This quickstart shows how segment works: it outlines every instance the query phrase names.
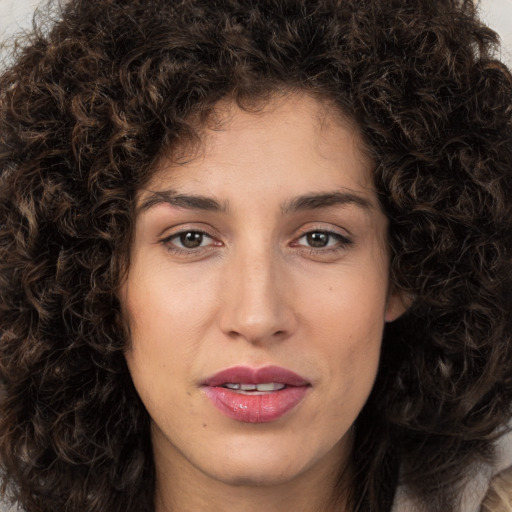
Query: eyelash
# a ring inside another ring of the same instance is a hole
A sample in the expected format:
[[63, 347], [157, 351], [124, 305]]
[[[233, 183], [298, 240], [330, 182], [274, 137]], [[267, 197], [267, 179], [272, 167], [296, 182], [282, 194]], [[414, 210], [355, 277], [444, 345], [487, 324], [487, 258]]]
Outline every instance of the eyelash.
[[349, 238], [337, 232], [323, 229], [310, 229], [299, 236], [292, 244], [292, 246], [299, 246], [298, 241], [310, 235], [319, 234], [329, 237], [328, 242], [329, 244], [332, 239], [337, 243], [331, 246], [327, 245], [322, 247], [301, 246], [311, 254], [327, 254], [345, 251], [348, 247], [352, 245], [353, 241]]
[[[349, 246], [353, 245], [353, 241], [349, 238], [336, 232], [323, 229], [311, 229], [304, 232], [291, 243], [291, 247], [300, 247], [313, 255], [326, 254], [330, 254], [346, 250]], [[161, 242], [166, 247], [168, 251], [178, 255], [190, 256], [199, 254], [213, 246], [222, 246], [221, 241], [215, 244], [215, 238], [208, 233], [204, 231], [196, 229], [190, 229], [177, 232], [161, 240]], [[199, 235], [203, 237], [202, 243], [205, 237], [212, 240], [214, 243], [206, 246], [199, 246], [195, 248], [185, 248], [176, 246], [172, 241], [178, 239], [188, 234]], [[327, 245], [322, 247], [313, 247], [300, 244], [299, 241], [304, 238], [314, 234], [326, 235], [328, 238], [328, 245], [333, 239], [337, 242], [333, 246]]]
[[161, 240], [161, 243], [166, 246], [167, 250], [176, 254], [181, 255], [190, 255], [200, 253], [198, 252], [203, 251], [212, 245], [217, 245], [213, 244], [206, 246], [194, 248], [185, 248], [174, 245], [172, 241], [178, 239], [188, 234], [193, 234], [208, 238], [214, 241], [215, 239], [211, 235], [204, 231], [196, 229], [186, 229], [173, 234]]

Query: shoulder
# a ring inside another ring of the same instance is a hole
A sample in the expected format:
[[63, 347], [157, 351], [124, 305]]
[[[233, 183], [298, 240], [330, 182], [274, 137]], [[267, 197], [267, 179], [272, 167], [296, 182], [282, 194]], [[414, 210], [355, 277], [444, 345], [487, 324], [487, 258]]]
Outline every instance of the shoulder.
[[[457, 512], [512, 512], [512, 421], [508, 431], [499, 438], [496, 443], [496, 457], [493, 464], [481, 464], [473, 469], [462, 489], [460, 505]], [[424, 508], [415, 501], [414, 496], [410, 494], [405, 486], [399, 486], [394, 501], [392, 512], [424, 512]]]

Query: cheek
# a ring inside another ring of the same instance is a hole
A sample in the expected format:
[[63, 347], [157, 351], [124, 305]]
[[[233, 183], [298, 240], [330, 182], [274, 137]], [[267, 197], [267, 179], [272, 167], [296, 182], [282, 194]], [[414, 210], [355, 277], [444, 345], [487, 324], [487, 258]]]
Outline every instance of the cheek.
[[304, 302], [301, 308], [306, 314], [304, 324], [306, 328], [305, 343], [314, 343], [317, 349], [316, 354], [320, 354], [323, 371], [328, 377], [325, 392], [332, 402], [333, 410], [348, 411], [335, 406], [341, 402], [357, 415], [372, 388], [378, 368], [383, 331], [386, 302], [386, 281], [381, 279], [377, 273], [373, 276], [366, 274], [368, 278], [340, 278], [321, 288], [304, 296]]
[[330, 426], [334, 434], [346, 432], [356, 420], [361, 410], [366, 402], [374, 384], [379, 365], [382, 334], [382, 325], [374, 322], [366, 324], [364, 318], [355, 319], [355, 313], [351, 318], [350, 325], [340, 321], [337, 326], [323, 335], [324, 375], [328, 377], [321, 384], [320, 394], [325, 397], [325, 403], [321, 405], [326, 411], [326, 425]]
[[189, 324], [177, 320], [181, 317], [176, 313], [174, 295], [169, 293], [164, 280], [156, 278], [156, 274], [138, 272], [137, 266], [132, 266], [128, 280], [123, 284], [121, 299], [124, 317], [129, 326], [130, 338], [129, 348], [124, 354], [134, 383], [146, 406], [151, 406], [146, 400], [158, 401], [158, 397], [154, 397], [155, 390], [159, 389], [163, 376], [176, 376], [176, 372], [179, 368], [175, 361], [184, 359], [180, 353], [181, 346], [175, 343], [174, 334], [177, 330], [182, 329]]
[[[156, 266], [146, 265], [152, 271], [138, 272], [136, 267], [122, 289], [122, 302], [125, 315], [131, 331], [132, 345], [143, 343], [146, 351], [155, 351], [157, 357], [159, 353], [170, 351], [190, 350], [201, 335], [202, 327], [212, 315], [216, 306], [211, 291], [212, 287], [205, 285], [197, 276], [193, 276], [189, 279], [178, 279], [166, 269]], [[181, 343], [171, 343], [179, 339]]]
[[145, 265], [142, 271], [134, 261], [130, 274], [121, 291], [121, 300], [124, 316], [129, 326], [130, 336], [130, 344], [125, 356], [134, 384], [148, 409], [159, 410], [162, 404], [168, 402], [169, 388], [187, 393], [195, 362], [200, 353], [207, 329], [216, 313], [217, 303], [211, 285], [206, 292], [202, 280], [183, 279], [179, 281], [164, 268], [154, 265]]
[[301, 294], [301, 303], [298, 307], [304, 316], [305, 323], [310, 330], [318, 330], [321, 337], [330, 340], [335, 347], [340, 345], [332, 340], [339, 339], [342, 345], [352, 346], [371, 345], [380, 340], [385, 321], [387, 290], [387, 282], [377, 275], [373, 279], [370, 275], [362, 273], [356, 274], [349, 271], [345, 275], [335, 276], [321, 286], [311, 286], [311, 283], [303, 283], [302, 288], [308, 292]]

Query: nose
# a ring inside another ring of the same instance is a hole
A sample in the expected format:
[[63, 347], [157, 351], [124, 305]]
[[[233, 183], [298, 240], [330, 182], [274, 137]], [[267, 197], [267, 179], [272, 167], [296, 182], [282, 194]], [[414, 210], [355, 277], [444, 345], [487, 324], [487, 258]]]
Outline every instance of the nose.
[[253, 344], [263, 344], [288, 338], [296, 329], [297, 321], [292, 302], [292, 292], [282, 264], [277, 256], [272, 254], [271, 249], [256, 254], [252, 251], [237, 255], [230, 263], [230, 271], [226, 277], [223, 295], [223, 307], [220, 317], [220, 326], [222, 331], [232, 339], [244, 339]]

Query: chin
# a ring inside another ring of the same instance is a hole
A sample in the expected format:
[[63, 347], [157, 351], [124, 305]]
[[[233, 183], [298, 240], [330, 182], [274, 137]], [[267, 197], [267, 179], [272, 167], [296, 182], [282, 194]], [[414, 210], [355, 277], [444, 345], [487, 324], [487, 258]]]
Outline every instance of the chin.
[[252, 446], [249, 439], [244, 446], [229, 446], [223, 454], [211, 458], [215, 463], [208, 468], [203, 466], [204, 470], [217, 480], [232, 486], [242, 486], [255, 487], [276, 486], [290, 482], [315, 469], [316, 464], [325, 456], [325, 448], [321, 447], [311, 452], [301, 450], [300, 444], [292, 443], [288, 447], [285, 440], [280, 440], [280, 447], [276, 446], [269, 440], [264, 444], [266, 448], [262, 449], [262, 442]]
[[258, 467], [253, 462], [250, 467], [245, 468], [239, 466], [232, 471], [226, 471], [225, 468], [220, 472], [212, 476], [219, 481], [223, 482], [224, 484], [236, 487], [262, 487], [277, 486], [291, 481], [298, 477], [303, 472], [295, 467], [284, 466], [281, 464], [277, 464], [273, 467], [271, 464]]

